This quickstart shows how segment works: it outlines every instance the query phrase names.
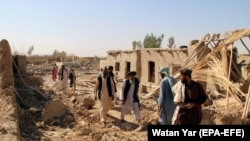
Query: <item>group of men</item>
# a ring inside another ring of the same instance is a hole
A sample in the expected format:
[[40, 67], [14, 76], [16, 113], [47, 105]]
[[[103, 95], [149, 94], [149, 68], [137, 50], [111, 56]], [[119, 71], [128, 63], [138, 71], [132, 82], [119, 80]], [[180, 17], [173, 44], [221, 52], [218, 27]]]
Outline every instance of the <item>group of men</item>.
[[[67, 85], [68, 81], [69, 78], [70, 81], [69, 86], [74, 88], [73, 89], [75, 92], [76, 84], [76, 75], [74, 69], [70, 69], [70, 71], [67, 69], [65, 65], [62, 65], [58, 72], [59, 78], [60, 82], [61, 80], [62, 87], [62, 91], [65, 92], [66, 92]], [[52, 80], [55, 81], [56, 81], [57, 77], [57, 72], [56, 63], [53, 67], [52, 72]]]
[[[188, 69], [185, 69], [180, 72], [180, 80], [179, 82], [174, 78], [169, 75], [169, 69], [165, 67], [161, 67], [159, 71], [160, 75], [161, 75], [160, 90], [159, 96], [157, 100], [159, 112], [159, 124], [162, 125], [199, 125], [202, 119], [201, 106], [206, 100], [207, 97], [200, 83], [192, 80], [192, 70]], [[113, 67], [109, 66], [110, 67], [104, 67], [100, 73], [98, 74], [96, 84], [94, 89], [95, 99], [100, 101], [100, 110], [101, 122], [104, 127], [106, 126], [107, 116], [108, 112], [112, 109], [114, 100], [116, 96], [117, 90], [116, 85], [116, 81], [114, 80]], [[120, 99], [122, 103], [120, 116], [121, 122], [125, 122], [124, 118], [125, 114], [133, 112], [139, 125], [140, 123], [140, 111], [139, 88], [140, 82], [136, 75], [137, 74], [134, 70], [128, 73], [128, 77], [123, 83], [121, 88]]]
[[201, 105], [206, 101], [207, 97], [203, 88], [201, 84], [193, 80], [192, 79], [192, 70], [188, 69], [181, 70], [180, 75], [180, 80], [179, 82], [174, 78], [169, 75], [169, 69], [165, 67], [161, 67], [160, 70], [160, 74], [162, 78], [160, 85], [160, 92], [159, 96], [157, 100], [159, 108], [159, 124], [162, 125], [199, 125], [202, 119], [202, 116]]
[[[114, 67], [110, 66], [109, 67], [105, 67], [103, 68], [101, 73], [99, 73], [97, 78], [96, 85], [94, 91], [95, 95], [95, 99], [100, 101], [100, 111], [101, 121], [103, 126], [106, 126], [107, 115], [109, 110], [113, 107], [114, 101], [116, 97], [117, 90], [116, 86], [116, 82], [114, 79], [113, 68]], [[122, 100], [121, 115], [121, 122], [125, 122], [124, 118], [125, 114], [130, 113], [132, 109], [139, 124], [140, 120], [139, 107], [139, 96], [138, 98], [139, 87], [140, 81], [135, 77], [137, 72], [133, 71], [128, 73], [129, 77], [129, 78], [125, 80], [122, 86], [122, 88], [120, 100]]]

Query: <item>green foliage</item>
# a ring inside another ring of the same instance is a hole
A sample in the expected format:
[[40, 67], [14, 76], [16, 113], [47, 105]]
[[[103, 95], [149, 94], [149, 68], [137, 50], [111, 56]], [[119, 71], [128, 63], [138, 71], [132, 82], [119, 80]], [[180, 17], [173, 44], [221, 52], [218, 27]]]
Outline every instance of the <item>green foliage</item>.
[[28, 55], [31, 56], [31, 55], [34, 50], [34, 46], [33, 45], [29, 47], [28, 51]]
[[158, 37], [154, 36], [151, 32], [150, 36], [148, 33], [145, 37], [143, 43], [144, 48], [160, 48], [161, 46], [162, 41], [164, 37], [163, 33], [162, 35]]
[[170, 37], [168, 40], [168, 46], [167, 44], [168, 48], [175, 48], [176, 47], [174, 37]]
[[142, 44], [141, 41], [134, 41], [132, 42], [133, 50], [140, 49], [142, 48]]
[[61, 52], [57, 50], [54, 50], [53, 54], [51, 55], [55, 58], [59, 58], [57, 57], [66, 58], [67, 57], [67, 53], [65, 51], [61, 51]]
[[49, 56], [45, 55], [40, 55], [42, 56], [38, 55], [36, 55], [27, 59], [33, 64], [36, 65], [40, 65], [46, 63], [48, 60]]

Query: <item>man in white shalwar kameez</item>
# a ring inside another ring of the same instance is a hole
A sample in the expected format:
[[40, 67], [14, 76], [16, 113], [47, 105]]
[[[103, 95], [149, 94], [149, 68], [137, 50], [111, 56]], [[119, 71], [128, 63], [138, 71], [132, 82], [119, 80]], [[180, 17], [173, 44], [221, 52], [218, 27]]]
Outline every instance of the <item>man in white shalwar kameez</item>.
[[139, 90], [139, 80], [135, 77], [136, 73], [136, 72], [132, 71], [134, 72], [129, 72], [129, 79], [125, 80], [122, 87], [121, 95], [120, 99], [122, 100], [121, 113], [121, 122], [124, 122], [124, 118], [125, 114], [129, 114], [133, 110], [135, 117], [138, 122], [139, 125], [140, 121], [140, 106], [138, 94]]
[[61, 75], [61, 83], [63, 92], [65, 93], [66, 92], [68, 77], [68, 72], [65, 66], [63, 65], [62, 64]]
[[114, 99], [115, 87], [114, 87], [115, 85], [111, 78], [108, 74], [108, 71], [106, 66], [103, 70], [102, 76], [101, 74], [97, 79], [96, 85], [95, 86], [94, 93], [97, 98], [100, 102], [100, 115], [103, 128], [106, 124], [107, 116], [108, 111], [112, 108], [113, 105], [112, 100]]

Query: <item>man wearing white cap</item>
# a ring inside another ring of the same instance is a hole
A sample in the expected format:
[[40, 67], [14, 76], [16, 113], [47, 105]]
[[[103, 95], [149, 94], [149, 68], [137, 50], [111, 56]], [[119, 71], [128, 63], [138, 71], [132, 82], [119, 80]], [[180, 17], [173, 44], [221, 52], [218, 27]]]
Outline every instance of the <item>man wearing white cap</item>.
[[162, 79], [160, 83], [160, 92], [159, 97], [157, 103], [158, 101], [159, 111], [160, 111], [159, 124], [164, 125], [171, 125], [172, 123], [172, 117], [175, 109], [175, 105], [174, 100], [173, 102], [174, 96], [172, 91], [172, 87], [176, 84], [177, 80], [172, 77], [169, 76], [169, 69], [165, 67], [161, 67], [159, 72], [162, 78]]

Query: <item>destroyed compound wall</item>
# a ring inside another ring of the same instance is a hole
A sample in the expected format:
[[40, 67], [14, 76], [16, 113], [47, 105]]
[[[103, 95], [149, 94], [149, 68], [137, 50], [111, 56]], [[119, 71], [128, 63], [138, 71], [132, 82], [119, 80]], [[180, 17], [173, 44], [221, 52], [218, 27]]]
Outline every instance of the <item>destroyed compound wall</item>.
[[17, 111], [18, 107], [16, 100], [15, 90], [14, 85], [14, 79], [12, 67], [12, 60], [11, 50], [9, 44], [7, 40], [1, 40], [0, 45], [0, 97], [0, 137], [1, 141], [20, 141], [21, 139], [20, 135], [19, 122], [18, 115]]

